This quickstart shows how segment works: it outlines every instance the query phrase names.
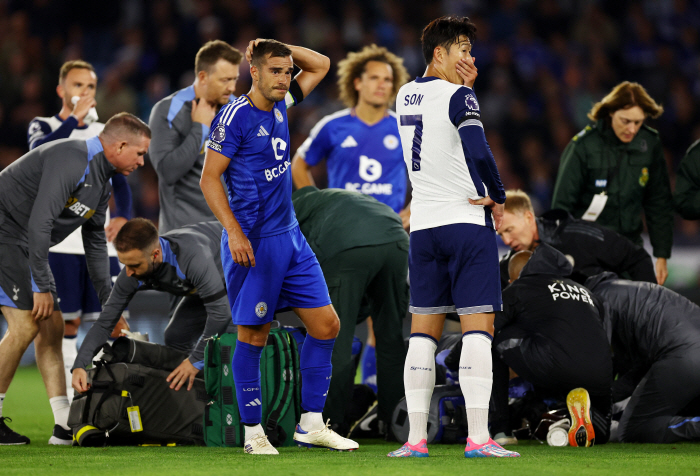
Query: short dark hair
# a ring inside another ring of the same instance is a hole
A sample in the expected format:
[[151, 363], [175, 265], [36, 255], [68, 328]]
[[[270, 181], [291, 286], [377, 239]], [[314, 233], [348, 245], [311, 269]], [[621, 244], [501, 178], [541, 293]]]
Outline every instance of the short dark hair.
[[95, 73], [94, 67], [89, 63], [83, 60], [73, 60], [64, 63], [60, 68], [59, 77], [59, 83], [62, 83], [66, 78], [69, 72], [74, 69], [85, 69]]
[[292, 55], [292, 51], [287, 45], [276, 40], [266, 40], [258, 42], [258, 45], [253, 48], [252, 53], [251, 64], [257, 66], [265, 63], [268, 53], [270, 57], [286, 57]]
[[460, 17], [451, 15], [438, 18], [430, 22], [424, 29], [422, 33], [421, 39], [423, 55], [427, 66], [432, 62], [434, 50], [438, 46], [442, 46], [448, 50], [454, 44], [459, 40], [460, 36], [466, 36], [473, 46], [476, 37], [476, 25], [470, 21], [469, 17]]
[[197, 53], [195, 59], [195, 74], [201, 71], [211, 72], [212, 67], [221, 59], [222, 59], [234, 65], [239, 65], [242, 60], [242, 55], [240, 51], [222, 40], [213, 40], [204, 44]]
[[107, 136], [113, 139], [119, 138], [122, 134], [128, 134], [136, 136], [142, 135], [151, 140], [151, 131], [148, 125], [134, 115], [126, 112], [121, 112], [111, 117], [107, 122], [100, 136]]
[[151, 221], [144, 218], [134, 218], [124, 224], [118, 233], [113, 243], [116, 250], [123, 253], [136, 249], [144, 251], [149, 251], [155, 247], [159, 238], [158, 231], [155, 226]]

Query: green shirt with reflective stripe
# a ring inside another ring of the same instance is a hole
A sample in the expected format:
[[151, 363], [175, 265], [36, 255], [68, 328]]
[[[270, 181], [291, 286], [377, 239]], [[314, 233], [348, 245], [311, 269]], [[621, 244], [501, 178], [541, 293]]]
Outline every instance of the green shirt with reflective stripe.
[[552, 199], [552, 207], [567, 210], [576, 218], [581, 218], [593, 200], [594, 195], [605, 192], [608, 197], [605, 207], [596, 222], [613, 230], [641, 245], [643, 228], [642, 213], [645, 217], [654, 256], [668, 258], [671, 254], [673, 226], [673, 208], [668, 173], [658, 132], [644, 124], [630, 143], [624, 143], [619, 140], [610, 126], [603, 120], [587, 127], [574, 137], [563, 152]]

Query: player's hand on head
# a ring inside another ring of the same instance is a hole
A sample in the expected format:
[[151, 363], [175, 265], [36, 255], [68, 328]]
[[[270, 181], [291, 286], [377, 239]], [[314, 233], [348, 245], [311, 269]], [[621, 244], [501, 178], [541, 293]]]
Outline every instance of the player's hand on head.
[[85, 369], [77, 368], [72, 371], [72, 386], [78, 393], [83, 393], [89, 390], [90, 386], [87, 382], [87, 373]]
[[83, 96], [78, 100], [73, 109], [72, 114], [80, 121], [84, 120], [91, 108], [96, 106], [96, 102], [95, 99], [87, 96]]
[[207, 127], [211, 127], [211, 124], [216, 115], [216, 106], [211, 104], [207, 101], [203, 99], [198, 100], [200, 101], [192, 100], [192, 108], [191, 115], [192, 121], [206, 125]]
[[196, 375], [197, 375], [198, 371], [189, 360], [189, 358], [183, 361], [176, 369], [172, 371], [166, 379], [166, 382], [170, 383], [170, 388], [178, 391], [186, 382], [188, 383], [187, 388], [188, 391], [192, 389]]
[[475, 200], [468, 199], [469, 203], [473, 205], [480, 205], [490, 209], [492, 213], [494, 220], [494, 227], [497, 232], [501, 226], [503, 220], [504, 208], [504, 204], [499, 204], [493, 201], [489, 196]]
[[473, 88], [474, 83], [478, 74], [478, 71], [474, 63], [475, 59], [473, 57], [468, 60], [466, 59], [461, 59], [457, 62], [456, 66], [457, 74], [461, 77], [463, 81], [463, 85], [468, 87]]
[[257, 46], [260, 41], [267, 41], [266, 39], [258, 38], [257, 39], [250, 41], [248, 47], [246, 48], [245, 55], [246, 61], [251, 64], [252, 56], [252, 51], [255, 46]]
[[40, 293], [35, 292], [33, 295], [33, 305], [32, 316], [35, 321], [42, 321], [50, 317], [53, 312], [54, 303], [52, 294], [50, 292]]
[[252, 245], [245, 235], [239, 228], [238, 230], [227, 230], [229, 235], [229, 248], [234, 262], [242, 266], [249, 267], [255, 267], [255, 259]]

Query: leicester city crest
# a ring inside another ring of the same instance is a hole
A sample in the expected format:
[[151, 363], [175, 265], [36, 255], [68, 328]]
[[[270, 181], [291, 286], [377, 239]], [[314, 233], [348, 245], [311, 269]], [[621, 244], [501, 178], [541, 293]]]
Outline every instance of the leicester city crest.
[[279, 110], [279, 109], [275, 107], [273, 111], [276, 119], [279, 123], [282, 123], [284, 119], [282, 114]]
[[475, 97], [471, 94], [467, 94], [465, 97], [465, 105], [471, 110], [479, 110], [479, 105]]
[[267, 313], [268, 309], [267, 303], [263, 302], [259, 302], [256, 306], [255, 308], [255, 312], [258, 317], [261, 318], [265, 317]]
[[212, 134], [212, 139], [216, 142], [221, 143], [225, 138], [225, 126], [221, 123], [217, 125]]
[[383, 144], [387, 149], [392, 150], [396, 149], [399, 145], [400, 144], [399, 139], [394, 135], [390, 134], [385, 136], [383, 140]]

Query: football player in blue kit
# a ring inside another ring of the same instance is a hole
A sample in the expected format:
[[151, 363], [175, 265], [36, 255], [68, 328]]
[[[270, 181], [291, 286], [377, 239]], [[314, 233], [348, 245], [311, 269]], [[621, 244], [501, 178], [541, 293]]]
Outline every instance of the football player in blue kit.
[[[311, 50], [270, 40], [258, 39], [250, 43], [246, 52], [253, 83], [249, 92], [225, 106], [213, 121], [200, 184], [208, 204], [224, 227], [221, 247], [223, 267], [234, 324], [238, 325], [238, 341], [233, 357], [232, 366], [240, 415], [245, 426], [244, 449], [248, 454], [279, 454], [269, 442], [262, 427], [260, 359], [276, 309], [291, 307], [306, 326], [308, 332], [300, 358], [302, 381], [302, 414], [293, 439], [301, 446], [349, 450], [358, 449], [357, 443], [339, 436], [323, 422], [322, 413], [332, 373], [331, 356], [340, 321], [332, 305], [320, 266], [299, 228], [291, 200], [292, 185], [289, 148], [290, 141], [286, 109], [299, 103], [325, 76], [331, 64], [328, 58]], [[295, 63], [301, 70], [295, 78], [291, 77]], [[219, 179], [223, 174], [229, 197]]]
[[[338, 65], [338, 84], [340, 100], [348, 107], [322, 118], [312, 129], [309, 136], [295, 154], [291, 166], [294, 185], [298, 189], [315, 184], [310, 168], [326, 160], [329, 188], [340, 188], [369, 195], [392, 208], [401, 217], [403, 228], [408, 229], [410, 218], [410, 205], [406, 201], [408, 179], [399, 140], [399, 131], [395, 113], [388, 108], [393, 102], [400, 87], [408, 81], [409, 76], [402, 59], [384, 48], [372, 44], [357, 52], [350, 52]], [[362, 356], [362, 382], [377, 392], [377, 378], [375, 344], [372, 318], [368, 317], [368, 341]]]
[[399, 139], [399, 132], [395, 113], [389, 109], [400, 87], [408, 81], [408, 75], [402, 59], [382, 47], [370, 45], [357, 52], [351, 52], [338, 65], [340, 99], [349, 107], [325, 117], [313, 127], [308, 138], [297, 151], [292, 162], [292, 173], [295, 187], [298, 189], [315, 184], [309, 168], [326, 159], [329, 188], [340, 188], [369, 195], [386, 204], [401, 215], [405, 229], [409, 226], [410, 208], [406, 203], [407, 176]]

